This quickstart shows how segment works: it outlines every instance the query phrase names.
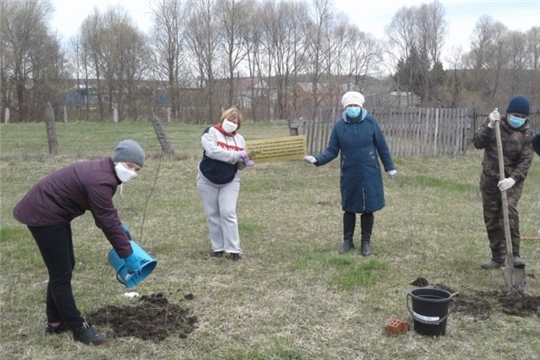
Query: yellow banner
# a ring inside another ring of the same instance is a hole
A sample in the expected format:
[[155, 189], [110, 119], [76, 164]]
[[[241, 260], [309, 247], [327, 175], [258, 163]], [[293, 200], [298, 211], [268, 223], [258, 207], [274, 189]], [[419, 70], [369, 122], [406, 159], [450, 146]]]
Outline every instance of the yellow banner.
[[294, 136], [274, 138], [255, 140], [246, 140], [246, 147], [250, 159], [257, 163], [276, 161], [281, 161], [295, 159], [302, 159], [306, 153], [307, 150], [305, 135]]

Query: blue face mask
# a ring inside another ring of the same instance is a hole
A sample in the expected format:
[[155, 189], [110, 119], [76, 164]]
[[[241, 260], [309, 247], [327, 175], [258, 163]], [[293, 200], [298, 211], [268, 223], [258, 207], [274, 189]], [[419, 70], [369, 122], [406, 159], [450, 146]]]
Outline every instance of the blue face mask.
[[350, 107], [345, 110], [347, 116], [351, 118], [355, 118], [359, 117], [361, 110], [361, 108], [357, 107]]
[[526, 119], [520, 118], [513, 115], [511, 115], [508, 120], [509, 125], [514, 128], [518, 128], [520, 127], [525, 123]]

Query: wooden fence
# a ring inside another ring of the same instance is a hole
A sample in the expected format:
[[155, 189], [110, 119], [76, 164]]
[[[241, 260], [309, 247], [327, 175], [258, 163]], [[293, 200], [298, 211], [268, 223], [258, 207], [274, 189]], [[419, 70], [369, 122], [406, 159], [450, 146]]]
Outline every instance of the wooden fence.
[[[412, 157], [447, 156], [466, 155], [470, 147], [470, 143], [476, 129], [492, 110], [476, 108], [472, 109], [460, 108], [415, 108], [411, 109], [385, 108], [373, 109], [371, 113], [377, 118], [393, 156]], [[318, 154], [326, 149], [329, 137], [335, 121], [341, 117], [342, 109], [334, 107], [318, 108], [311, 121], [305, 121], [298, 125], [299, 133], [306, 136], [307, 142], [307, 150], [309, 154]], [[534, 129], [540, 122], [540, 108], [532, 109], [529, 119]]]

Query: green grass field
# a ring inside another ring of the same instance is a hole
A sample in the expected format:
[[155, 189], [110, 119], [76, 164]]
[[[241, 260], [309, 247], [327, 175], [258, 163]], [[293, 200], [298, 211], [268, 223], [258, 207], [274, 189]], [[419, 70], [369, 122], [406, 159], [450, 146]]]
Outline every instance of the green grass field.
[[[458, 291], [461, 298], [504, 289], [502, 272], [481, 270], [479, 264], [490, 257], [478, 187], [482, 151], [472, 150], [470, 156], [420, 159], [394, 158], [399, 175], [392, 182], [385, 178], [386, 208], [376, 213], [371, 257], [360, 257], [358, 247], [353, 254], [338, 255], [342, 240], [342, 216], [339, 191], [339, 160], [318, 168], [299, 160], [263, 163], [244, 171], [237, 210], [244, 259], [238, 262], [208, 258], [211, 249], [205, 218], [195, 185], [197, 166], [201, 156], [200, 137], [204, 126], [164, 123], [176, 155], [162, 159], [160, 147], [151, 124], [58, 123], [57, 127], [60, 155], [50, 158], [44, 124], [0, 124], [1, 248], [0, 358], [5, 359], [412, 359], [540, 359], [540, 321], [538, 313], [523, 317], [504, 314], [499, 303], [491, 301], [492, 309], [487, 319], [457, 311], [450, 313], [445, 337], [420, 336], [413, 331], [390, 338], [384, 331], [386, 322], [395, 316], [412, 322], [405, 301], [413, 280], [420, 276]], [[111, 246], [87, 213], [72, 222], [77, 263], [72, 282], [77, 304], [83, 315], [103, 306], [128, 304], [138, 301], [123, 296], [126, 290], [147, 294], [164, 293], [171, 302], [183, 303], [198, 319], [197, 329], [185, 339], [173, 334], [159, 343], [133, 338], [116, 338], [97, 348], [72, 341], [70, 335], [44, 336], [46, 270], [28, 228], [12, 219], [12, 208], [34, 183], [50, 172], [72, 162], [102, 156], [109, 156], [117, 143], [126, 138], [136, 139], [147, 152], [148, 159], [138, 178], [126, 184], [121, 198], [118, 193], [115, 200], [122, 221], [129, 226], [136, 242], [160, 262], [148, 279], [132, 290], [119, 285], [106, 258]], [[522, 236], [537, 237], [540, 226], [540, 158], [536, 156], [519, 205]], [[522, 242], [522, 255], [527, 261], [528, 295], [540, 295], [540, 241], [531, 240]], [[241, 131], [247, 140], [289, 135], [285, 123], [265, 124], [246, 123]], [[183, 301], [183, 294], [193, 293], [194, 300]], [[354, 242], [359, 243], [359, 220]]]

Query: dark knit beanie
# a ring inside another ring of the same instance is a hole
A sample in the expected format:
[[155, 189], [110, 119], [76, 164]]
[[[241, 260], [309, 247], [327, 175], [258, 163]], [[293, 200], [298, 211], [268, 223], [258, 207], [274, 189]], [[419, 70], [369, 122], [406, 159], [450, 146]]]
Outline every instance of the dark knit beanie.
[[530, 103], [528, 99], [526, 97], [519, 95], [520, 96], [515, 96], [510, 102], [506, 110], [506, 113], [515, 113], [522, 114], [528, 116], [530, 115]]
[[129, 140], [124, 140], [119, 143], [114, 150], [112, 157], [113, 162], [119, 162], [132, 163], [138, 165], [142, 168], [144, 164], [145, 158], [145, 154], [143, 150], [139, 144], [135, 141], [127, 139]]

